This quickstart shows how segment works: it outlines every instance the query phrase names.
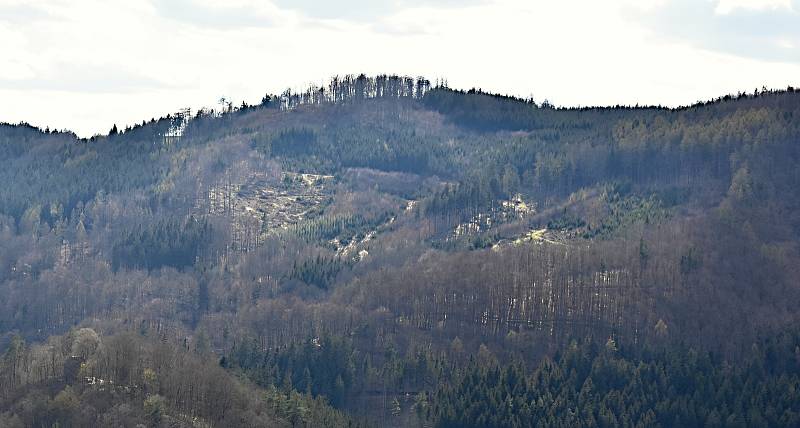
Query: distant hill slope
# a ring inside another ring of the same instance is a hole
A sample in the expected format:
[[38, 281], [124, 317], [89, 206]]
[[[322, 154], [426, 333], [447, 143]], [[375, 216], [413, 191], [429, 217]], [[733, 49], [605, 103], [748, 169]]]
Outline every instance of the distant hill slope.
[[[650, 348], [711, 351], [732, 363], [751, 358], [754, 343], [784, 333], [797, 323], [800, 298], [800, 92], [795, 90], [731, 96], [678, 109], [619, 107], [567, 109], [476, 91], [458, 91], [417, 78], [347, 76], [304, 92], [266, 96], [260, 105], [180, 113], [92, 139], [20, 125], [0, 125], [0, 215], [0, 349], [9, 346], [15, 333], [33, 343], [86, 326], [109, 338], [132, 333], [144, 341], [155, 339], [220, 365], [263, 387], [306, 393], [371, 420], [397, 425], [454, 420], [444, 413], [426, 413], [408, 397], [435, 393], [434, 381], [457, 380], [480, 355], [503, 367], [513, 361], [533, 368], [574, 342], [604, 346], [609, 341], [639, 352]], [[4, 363], [0, 385], [9, 382], [31, 368]], [[11, 404], [20, 392], [11, 387], [2, 398]], [[478, 367], [473, 376], [488, 376]]]

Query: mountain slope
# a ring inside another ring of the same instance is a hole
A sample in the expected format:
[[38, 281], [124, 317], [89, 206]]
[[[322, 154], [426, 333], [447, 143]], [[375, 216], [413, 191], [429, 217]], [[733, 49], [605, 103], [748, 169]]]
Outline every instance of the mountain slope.
[[[188, 349], [263, 387], [303, 392], [381, 424], [409, 425], [450, 421], [441, 410], [453, 391], [436, 387], [442, 382], [485, 376], [490, 367], [536, 367], [571, 346], [606, 346], [610, 340], [626, 352], [614, 364], [651, 361], [640, 353], [668, 349], [687, 359], [690, 348], [720, 356], [707, 364], [767, 364], [770, 376], [797, 372], [798, 367], [772, 361], [751, 349], [782, 336], [780, 359], [792, 359], [797, 336], [784, 336], [797, 323], [800, 205], [800, 93], [794, 90], [728, 97], [680, 109], [622, 107], [565, 109], [474, 91], [463, 92], [408, 78], [348, 76], [304, 93], [265, 97], [262, 105], [171, 116], [91, 140], [14, 125], [0, 125], [0, 178], [11, 185], [0, 189], [0, 330], [36, 341], [88, 326], [106, 336], [147, 333], [155, 325], [166, 343]], [[789, 426], [794, 419], [762, 416], [772, 422]], [[702, 411], [729, 417], [723, 407]], [[614, 410], [617, 420], [627, 404], [624, 400]], [[664, 425], [668, 411], [655, 414]]]

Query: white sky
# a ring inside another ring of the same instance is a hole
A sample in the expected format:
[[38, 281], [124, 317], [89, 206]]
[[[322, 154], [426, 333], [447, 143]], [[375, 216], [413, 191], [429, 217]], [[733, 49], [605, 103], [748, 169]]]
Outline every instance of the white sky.
[[256, 104], [266, 94], [323, 82], [335, 74], [392, 73], [447, 78], [452, 88], [476, 87], [566, 105], [655, 104], [679, 105], [756, 87], [800, 86], [800, 0], [338, 0], [0, 0], [0, 122], [26, 121], [38, 126], [73, 130], [83, 137], [106, 132], [114, 123], [121, 127], [187, 107], [214, 106], [221, 96]]

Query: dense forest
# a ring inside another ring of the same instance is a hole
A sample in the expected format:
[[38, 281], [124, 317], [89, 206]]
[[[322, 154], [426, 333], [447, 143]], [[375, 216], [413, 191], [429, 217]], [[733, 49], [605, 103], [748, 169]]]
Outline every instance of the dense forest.
[[21, 123], [0, 126], [0, 243], [0, 427], [105, 426], [136, 427], [284, 426], [511, 427], [544, 426], [800, 426], [800, 166], [800, 89], [758, 89], [680, 108], [630, 107], [563, 108], [474, 89], [463, 92], [424, 78], [337, 76], [328, 85], [264, 96], [260, 105], [222, 103], [219, 109], [188, 110], [86, 139]]

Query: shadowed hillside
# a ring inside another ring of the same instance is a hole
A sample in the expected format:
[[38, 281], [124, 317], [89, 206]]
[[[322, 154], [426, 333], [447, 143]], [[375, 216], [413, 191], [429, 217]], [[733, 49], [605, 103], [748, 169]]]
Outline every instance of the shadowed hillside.
[[181, 113], [88, 139], [16, 124], [0, 126], [0, 241], [0, 426], [119, 424], [123, 426], [353, 426], [793, 426], [800, 423], [800, 342], [796, 328], [800, 298], [800, 92], [793, 89], [727, 96], [679, 109], [626, 107], [567, 109], [473, 90], [461, 92], [419, 77], [335, 77], [328, 86], [264, 97], [262, 104]]

